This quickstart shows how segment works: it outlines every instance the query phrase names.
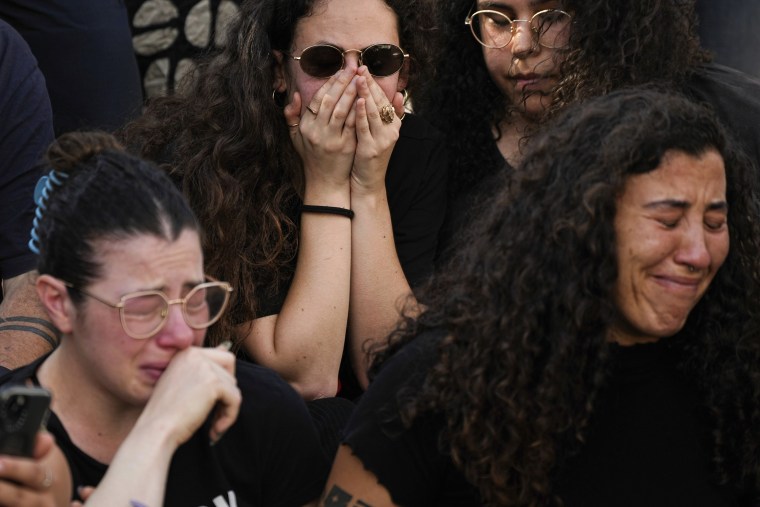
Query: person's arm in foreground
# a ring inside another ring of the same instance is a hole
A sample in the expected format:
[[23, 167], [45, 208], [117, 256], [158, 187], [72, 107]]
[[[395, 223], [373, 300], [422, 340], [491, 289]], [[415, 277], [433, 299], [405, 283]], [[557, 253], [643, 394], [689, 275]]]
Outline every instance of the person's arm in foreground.
[[341, 445], [338, 451], [323, 494], [318, 505], [322, 507], [392, 507], [396, 505], [392, 501], [386, 488], [379, 483], [375, 475], [368, 471], [360, 460], [354, 455], [349, 447], [345, 445]]
[[36, 292], [34, 281], [34, 272], [28, 272], [3, 281], [3, 300], [0, 306], [0, 365], [11, 370], [30, 363], [53, 349], [58, 343], [57, 333], [39, 299]]

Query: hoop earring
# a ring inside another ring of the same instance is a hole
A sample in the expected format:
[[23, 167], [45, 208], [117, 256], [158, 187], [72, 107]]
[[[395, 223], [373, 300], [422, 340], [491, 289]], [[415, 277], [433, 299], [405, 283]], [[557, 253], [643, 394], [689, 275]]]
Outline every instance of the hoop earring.
[[276, 106], [280, 109], [283, 109], [285, 106], [286, 93], [281, 93], [283, 92], [278, 93], [276, 89], [273, 89], [272, 96], [272, 100]]

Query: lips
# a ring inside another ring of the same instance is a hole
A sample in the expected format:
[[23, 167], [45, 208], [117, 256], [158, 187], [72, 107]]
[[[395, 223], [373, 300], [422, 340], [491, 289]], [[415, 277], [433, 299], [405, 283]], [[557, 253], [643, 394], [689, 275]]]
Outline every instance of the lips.
[[658, 284], [669, 290], [681, 293], [690, 294], [695, 294], [699, 289], [702, 281], [702, 277], [698, 278], [674, 275], [658, 275], [654, 277]]
[[149, 364], [143, 365], [139, 368], [154, 382], [158, 381], [161, 376], [168, 366], [168, 363], [153, 363]]
[[510, 79], [514, 81], [517, 89], [534, 88], [543, 87], [547, 81], [551, 79], [551, 76], [534, 73], [521, 73], [510, 76]]

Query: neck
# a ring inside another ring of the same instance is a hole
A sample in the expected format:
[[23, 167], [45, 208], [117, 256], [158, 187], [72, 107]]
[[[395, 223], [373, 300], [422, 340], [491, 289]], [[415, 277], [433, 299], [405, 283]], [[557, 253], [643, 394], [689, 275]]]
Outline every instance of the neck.
[[618, 324], [610, 330], [607, 337], [607, 341], [616, 343], [621, 346], [630, 346], [648, 343], [654, 343], [660, 340], [662, 337], [647, 335], [633, 329], [632, 327], [625, 324]]
[[37, 373], [40, 383], [52, 392], [51, 408], [63, 425], [72, 441], [79, 449], [98, 461], [109, 464], [121, 444], [133, 427], [144, 407], [131, 405], [116, 399], [101, 383], [99, 379], [90, 374], [90, 369], [81, 362], [68, 343], [71, 337], [64, 337], [60, 345], [40, 367]]
[[[498, 149], [506, 161], [513, 167], [517, 167], [521, 161], [523, 156], [524, 139], [529, 131], [535, 124], [531, 119], [517, 113], [512, 113], [503, 119], [498, 125], [501, 135], [496, 141]], [[493, 128], [494, 137], [497, 137], [497, 129]]]

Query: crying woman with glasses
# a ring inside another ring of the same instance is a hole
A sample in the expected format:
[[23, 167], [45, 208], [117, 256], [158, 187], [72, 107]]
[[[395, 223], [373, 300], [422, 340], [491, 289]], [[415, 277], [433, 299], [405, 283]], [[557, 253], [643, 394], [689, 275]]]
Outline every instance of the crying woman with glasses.
[[[307, 409], [299, 395], [275, 373], [257, 365], [236, 361], [227, 344], [203, 348], [207, 328], [224, 316], [232, 287], [205, 274], [201, 243], [201, 229], [185, 199], [165, 174], [146, 162], [125, 153], [111, 135], [73, 133], [59, 138], [47, 152], [52, 171], [38, 184], [37, 209], [30, 247], [39, 254], [37, 292], [54, 325], [63, 333], [60, 346], [49, 355], [2, 378], [1, 382], [43, 386], [52, 393], [52, 411], [47, 426], [69, 463], [72, 491], [79, 496], [82, 487], [96, 487], [86, 505], [177, 506], [200, 505], [305, 505], [315, 501], [324, 482], [327, 464]], [[49, 482], [69, 480], [67, 474], [54, 472]]]
[[739, 72], [708, 62], [708, 55], [699, 46], [693, 0], [648, 0], [634, 1], [604, 0], [430, 0], [430, 17], [436, 29], [428, 31], [435, 40], [434, 75], [422, 76], [414, 97], [415, 111], [445, 133], [450, 156], [449, 199], [441, 240], [442, 251], [485, 213], [477, 206], [496, 184], [495, 180], [503, 176], [510, 178], [533, 137], [549, 120], [569, 105], [631, 85], [659, 83], [701, 102], [709, 103], [749, 155], [760, 164], [760, 137], [756, 135], [757, 119], [760, 115], [760, 83]]
[[440, 226], [444, 215], [447, 164], [442, 135], [404, 108], [405, 96], [414, 92], [415, 77], [428, 61], [427, 33], [420, 29], [418, 17], [428, 15], [415, 0], [248, 0], [227, 32], [224, 47], [201, 65], [192, 80], [175, 95], [154, 101], [142, 118], [127, 128], [127, 144], [148, 158], [161, 162], [183, 189], [203, 226], [207, 273], [232, 284], [230, 310], [208, 334], [212, 344], [231, 339], [235, 350], [255, 362], [275, 369], [307, 399], [358, 395], [366, 382], [366, 343], [381, 340], [399, 319], [398, 306], [412, 295], [412, 289], [431, 273]]

